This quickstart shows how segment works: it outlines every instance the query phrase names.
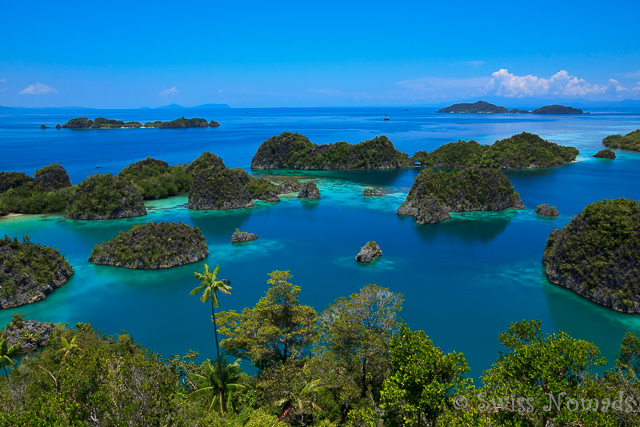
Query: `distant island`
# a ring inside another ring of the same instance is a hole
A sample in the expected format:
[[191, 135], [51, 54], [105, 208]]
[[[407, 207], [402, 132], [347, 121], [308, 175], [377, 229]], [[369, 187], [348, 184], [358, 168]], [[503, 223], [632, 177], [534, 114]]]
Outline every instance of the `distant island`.
[[206, 257], [209, 253], [204, 236], [197, 227], [192, 227], [180, 222], [168, 222], [150, 223], [134, 225], [129, 232], [121, 232], [114, 238], [93, 248], [89, 261], [96, 264], [110, 265], [132, 269], [162, 269], [196, 262]]
[[161, 129], [172, 128], [209, 127], [218, 127], [221, 125], [216, 121], [212, 119], [209, 123], [206, 119], [200, 118], [187, 118], [183, 117], [167, 122], [162, 121], [146, 122], [144, 125], [136, 121], [125, 122], [121, 120], [109, 119], [99, 117], [94, 120], [89, 119], [86, 117], [77, 117], [70, 120], [62, 126], [62, 128], [73, 129], [105, 129], [128, 128], [163, 128]]
[[20, 241], [16, 238], [12, 239], [5, 235], [0, 241], [0, 286], [0, 310], [32, 303], [42, 300], [51, 292], [65, 283], [74, 274], [74, 270], [66, 259], [57, 249], [47, 246], [32, 243], [27, 235]]
[[419, 151], [411, 158], [412, 162], [425, 166], [441, 168], [454, 168], [473, 167], [507, 169], [525, 169], [551, 167], [574, 161], [580, 151], [573, 147], [560, 145], [543, 139], [535, 134], [524, 132], [499, 141], [491, 145], [482, 145], [473, 140], [452, 142], [439, 147], [432, 152]]
[[507, 176], [500, 171], [495, 169], [466, 168], [458, 171], [435, 171], [431, 169], [425, 169], [417, 176], [404, 202], [398, 209], [397, 214], [415, 216], [418, 224], [430, 224], [451, 218], [450, 212], [487, 211], [498, 211], [510, 208], [523, 209], [522, 200], [515, 191]]
[[394, 148], [393, 143], [385, 136], [381, 136], [353, 145], [346, 142], [318, 145], [311, 142], [306, 136], [297, 133], [285, 132], [267, 140], [261, 144], [251, 162], [251, 169], [291, 169], [314, 170], [349, 169], [390, 169], [404, 167], [408, 164], [408, 155]]
[[616, 135], [610, 135], [604, 138], [602, 142], [605, 147], [612, 148], [619, 148], [634, 151], [640, 151], [640, 128], [623, 136], [618, 134]]
[[543, 261], [547, 277], [552, 282], [568, 288], [597, 303], [625, 313], [640, 313], [640, 245], [638, 237], [640, 233], [640, 205], [634, 200], [620, 199], [606, 199], [588, 205], [563, 228], [553, 230], [547, 241], [543, 254]]
[[582, 110], [573, 108], [568, 106], [555, 105], [545, 106], [541, 107], [530, 112], [526, 110], [516, 109], [509, 110], [506, 107], [500, 106], [480, 100], [474, 103], [460, 103], [451, 105], [435, 112], [438, 113], [481, 113], [504, 114], [525, 114], [529, 113], [534, 114], [584, 114]]
[[[203, 104], [198, 106], [190, 107], [186, 107], [176, 104], [172, 104], [164, 106], [153, 108], [156, 109], [230, 109], [231, 107], [227, 104], [220, 104], [211, 103], [207, 104]], [[143, 107], [140, 109], [149, 109], [149, 107]]]

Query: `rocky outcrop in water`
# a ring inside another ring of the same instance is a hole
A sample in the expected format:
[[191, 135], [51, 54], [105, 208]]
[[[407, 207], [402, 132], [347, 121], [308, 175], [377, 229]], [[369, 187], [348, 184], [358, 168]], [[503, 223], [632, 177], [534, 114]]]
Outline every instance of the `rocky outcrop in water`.
[[363, 196], [370, 196], [379, 197], [383, 197], [386, 195], [385, 194], [373, 188], [365, 188], [362, 193]]
[[63, 285], [74, 273], [73, 269], [65, 258], [57, 249], [32, 243], [28, 237], [24, 237], [22, 242], [5, 236], [0, 242], [0, 309], [6, 309], [36, 302], [43, 299], [55, 289]]
[[162, 222], [158, 223], [150, 222], [146, 224], [134, 225], [129, 232], [120, 232], [118, 236], [111, 240], [95, 246], [88, 261], [98, 264], [122, 267], [133, 269], [164, 269], [196, 262], [206, 257], [209, 253], [205, 239], [199, 229], [179, 222]]
[[313, 143], [303, 135], [286, 132], [278, 136], [274, 136], [261, 144], [251, 162], [251, 169], [292, 169], [315, 170], [348, 169], [388, 169], [404, 167], [409, 159], [407, 155], [395, 149], [392, 142], [385, 136], [381, 136], [353, 145], [343, 142], [319, 145]]
[[44, 192], [49, 192], [64, 188], [71, 187], [72, 184], [68, 174], [64, 167], [60, 166], [57, 162], [56, 164], [51, 164], [36, 171], [34, 175], [36, 183], [37, 183], [43, 188]]
[[188, 208], [199, 210], [224, 210], [245, 208], [255, 206], [251, 196], [245, 186], [251, 179], [245, 171], [241, 169], [227, 169], [216, 171], [215, 168], [210, 168], [195, 175], [193, 181], [189, 194]]
[[418, 212], [418, 209], [413, 207], [408, 206], [404, 203], [398, 208], [396, 213], [399, 215], [408, 216], [417, 216]]
[[17, 345], [21, 348], [18, 354], [23, 354], [30, 353], [46, 345], [56, 327], [62, 326], [58, 324], [31, 320], [24, 321], [20, 318], [18, 327], [12, 323], [7, 326], [4, 334], [9, 345]]
[[382, 252], [379, 245], [374, 241], [370, 241], [364, 246], [363, 246], [358, 254], [355, 258], [357, 262], [369, 263], [374, 259], [382, 256]]
[[415, 216], [419, 219], [420, 223], [432, 223], [451, 218], [445, 214], [451, 212], [486, 211], [497, 211], [512, 208], [523, 209], [522, 201], [505, 175], [497, 169], [485, 169], [468, 168], [457, 171], [446, 172], [442, 171], [436, 172], [430, 169], [424, 170], [415, 178], [414, 183], [404, 203], [398, 210], [398, 214], [405, 215], [414, 214], [408, 208], [416, 208]]
[[594, 302], [624, 313], [640, 313], [640, 206], [636, 200], [620, 199], [606, 199], [588, 205], [562, 229], [552, 231], [543, 253], [543, 260], [546, 274], [550, 281], [570, 289]]
[[321, 199], [320, 192], [315, 182], [307, 182], [303, 184], [302, 183], [302, 187], [297, 197], [297, 198], [302, 199]]
[[302, 184], [294, 181], [290, 180], [287, 179], [277, 186], [277, 193], [278, 195], [291, 193], [298, 192], [302, 189]]
[[55, 128], [57, 129], [61, 129], [63, 127], [58, 123]]
[[258, 238], [258, 235], [253, 233], [243, 232], [236, 229], [231, 238], [231, 243], [247, 242], [255, 240]]
[[70, 198], [66, 211], [66, 216], [71, 219], [90, 220], [129, 218], [145, 215], [147, 212], [141, 195], [137, 188], [131, 183], [117, 178], [111, 174], [95, 174], [79, 184], [77, 190]]
[[220, 127], [220, 123], [214, 120], [211, 120], [209, 123], [209, 127], [216, 128], [216, 127]]
[[608, 148], [607, 149], [601, 150], [594, 154], [593, 157], [599, 158], [614, 159], [616, 158], [616, 154], [612, 149]]
[[43, 124], [44, 125], [42, 125], [38, 128], [43, 129], [49, 129], [52, 127], [48, 126], [47, 126]]
[[553, 206], [549, 206], [548, 204], [542, 204], [536, 207], [535, 213], [539, 215], [551, 217], [555, 217], [559, 215], [559, 211]]

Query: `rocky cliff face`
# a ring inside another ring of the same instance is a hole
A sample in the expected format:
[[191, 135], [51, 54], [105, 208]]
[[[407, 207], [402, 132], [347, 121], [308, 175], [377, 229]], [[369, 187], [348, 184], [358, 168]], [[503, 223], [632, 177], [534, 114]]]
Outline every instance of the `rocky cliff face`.
[[450, 218], [446, 213], [451, 212], [484, 211], [497, 211], [512, 208], [523, 209], [522, 201], [505, 175], [497, 169], [484, 169], [468, 168], [459, 171], [443, 172], [436, 172], [432, 170], [424, 170], [417, 176], [411, 189], [402, 206], [397, 210], [400, 215], [409, 215], [414, 214], [408, 208], [416, 208], [415, 216], [419, 218], [419, 223], [431, 223]]
[[240, 169], [227, 169], [216, 171], [214, 167], [195, 174], [189, 194], [189, 200], [188, 205], [189, 209], [206, 210], [221, 210], [236, 209], [250, 207], [254, 205], [251, 195], [244, 186], [250, 179], [246, 172]]
[[249, 193], [253, 199], [257, 199], [270, 202], [278, 202], [281, 200], [277, 197], [278, 191], [277, 186], [269, 181], [263, 178], [254, 178], [249, 176], [250, 180], [245, 184], [245, 188]]
[[369, 263], [374, 259], [382, 256], [382, 252], [379, 245], [375, 242], [371, 241], [364, 246], [363, 246], [358, 254], [355, 258], [357, 262]]
[[6, 339], [10, 345], [17, 345], [21, 348], [19, 354], [24, 354], [32, 352], [43, 347], [47, 344], [50, 337], [56, 327], [61, 325], [52, 323], [42, 322], [34, 320], [28, 320], [21, 323], [20, 327], [9, 325], [6, 329]]
[[54, 191], [62, 188], [71, 187], [72, 185], [68, 173], [63, 167], [58, 164], [52, 164], [36, 171], [34, 175], [36, 181], [44, 190], [46, 192]]
[[354, 145], [343, 142], [320, 145], [314, 144], [303, 135], [286, 132], [262, 143], [252, 161], [251, 165], [252, 169], [292, 169], [315, 170], [348, 169], [385, 169], [405, 167], [408, 161], [408, 155], [395, 149], [388, 137], [382, 136]]
[[315, 182], [307, 182], [303, 184], [302, 183], [302, 187], [297, 197], [301, 199], [320, 199], [320, 192]]
[[128, 218], [146, 215], [147, 211], [144, 205], [142, 196], [134, 185], [109, 174], [101, 175], [97, 174], [91, 176], [86, 180], [80, 183], [77, 190], [70, 199], [66, 212], [67, 218], [86, 220], [94, 220]]
[[196, 262], [208, 256], [208, 249], [204, 237], [197, 227], [191, 227], [183, 223], [150, 222], [143, 225], [136, 225], [128, 232], [121, 232], [117, 237], [94, 248], [88, 261], [98, 264], [109, 265], [134, 269], [162, 269]]
[[302, 186], [300, 183], [289, 180], [286, 180], [277, 186], [277, 193], [278, 195], [291, 193], [298, 192], [301, 190]]
[[362, 193], [363, 196], [384, 197], [386, 195], [385, 194], [373, 188], [365, 188]]
[[610, 200], [606, 199], [589, 205], [568, 224], [559, 230], [553, 230], [547, 241], [543, 256], [546, 274], [550, 281], [573, 290], [577, 293], [597, 303], [621, 312], [632, 313], [640, 313], [640, 206], [635, 200], [617, 199]]
[[0, 242], [0, 309], [6, 309], [36, 302], [45, 298], [47, 294], [66, 283], [74, 273], [73, 269], [58, 250], [47, 246], [32, 244], [28, 238], [24, 238], [22, 242], [5, 236]]

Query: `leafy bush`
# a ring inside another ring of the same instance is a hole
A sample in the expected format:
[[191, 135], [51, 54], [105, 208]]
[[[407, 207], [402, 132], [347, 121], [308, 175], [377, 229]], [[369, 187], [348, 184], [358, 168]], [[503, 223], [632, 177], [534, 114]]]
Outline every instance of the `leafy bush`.
[[167, 162], [146, 157], [148, 158], [131, 164], [118, 174], [118, 178], [123, 179], [132, 183], [138, 188], [144, 199], [156, 199], [175, 195], [179, 193], [188, 191], [191, 185], [192, 178], [186, 172], [186, 167], [182, 165], [169, 166]]

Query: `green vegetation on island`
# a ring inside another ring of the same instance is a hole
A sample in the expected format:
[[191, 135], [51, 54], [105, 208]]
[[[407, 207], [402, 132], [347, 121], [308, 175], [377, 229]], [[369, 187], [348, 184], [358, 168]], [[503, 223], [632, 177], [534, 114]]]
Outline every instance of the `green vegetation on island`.
[[615, 153], [612, 149], [608, 148], [607, 149], [601, 150], [600, 150], [596, 153], [595, 153], [593, 157], [600, 158], [613, 159], [617, 158]]
[[448, 107], [436, 111], [436, 113], [502, 113], [502, 114], [511, 112], [508, 109], [502, 106], [499, 106], [480, 100], [474, 103], [462, 103], [454, 104]]
[[536, 214], [544, 216], [553, 217], [559, 216], [559, 212], [556, 208], [555, 206], [549, 206], [549, 205], [545, 203], [545, 204], [538, 205], [535, 211]]
[[147, 222], [149, 223], [135, 225], [127, 232], [121, 231], [115, 238], [94, 247], [88, 261], [98, 264], [109, 265], [134, 269], [162, 269], [196, 262], [208, 256], [208, 251], [205, 238], [197, 227], [191, 227], [181, 222], [163, 223]]
[[634, 151], [640, 151], [640, 128], [623, 136], [618, 134], [616, 135], [610, 135], [604, 138], [602, 142], [605, 147], [612, 148], [617, 148], [629, 150]]
[[543, 256], [547, 277], [554, 283], [564, 286], [597, 303], [621, 312], [640, 313], [640, 206], [636, 200], [620, 199], [606, 199], [587, 205], [580, 214], [573, 218], [570, 223], [559, 230], [553, 230], [547, 241]]
[[261, 144], [253, 158], [251, 164], [251, 169], [293, 169], [316, 170], [345, 169], [387, 169], [404, 167], [408, 161], [408, 155], [395, 149], [392, 142], [385, 136], [381, 136], [353, 145], [346, 142], [318, 145], [313, 143], [303, 135], [289, 132], [285, 132], [267, 140]]
[[551, 105], [549, 106], [544, 106], [539, 108], [532, 111], [531, 110], [531, 114], [564, 114], [562, 115], [571, 114], [584, 114], [581, 109], [576, 109], [572, 107], [568, 106], [556, 105]]
[[420, 151], [416, 152], [412, 158], [412, 162], [418, 162], [423, 166], [428, 166], [442, 168], [457, 168], [470, 167], [509, 169], [520, 169], [550, 167], [574, 161], [580, 151], [573, 147], [560, 145], [543, 139], [535, 134], [524, 132], [499, 141], [491, 145], [481, 145], [474, 140], [466, 141], [451, 142], [436, 149], [432, 152]]
[[107, 119], [102, 117], [98, 117], [94, 120], [84, 117], [77, 117], [70, 120], [60, 127], [71, 129], [103, 129], [126, 128], [178, 128], [201, 127], [218, 127], [221, 125], [214, 120], [208, 121], [202, 118], [192, 118], [188, 119], [183, 117], [167, 122], [162, 121], [146, 122], [144, 125], [137, 121], [130, 121], [126, 122], [121, 120], [111, 119]]
[[71, 186], [68, 172], [56, 162], [35, 171], [34, 179], [21, 172], [0, 172], [0, 212], [7, 213], [20, 213], [33, 214], [63, 212], [70, 198], [76, 189]]
[[402, 215], [417, 215], [419, 223], [433, 223], [450, 218], [449, 212], [488, 211], [498, 211], [510, 208], [523, 209], [522, 201], [507, 177], [501, 171], [494, 169], [465, 168], [461, 170], [448, 172], [425, 169], [417, 176], [403, 204], [397, 212]]
[[128, 181], [117, 178], [111, 174], [93, 174], [78, 185], [77, 189], [70, 199], [66, 209], [66, 216], [73, 219], [92, 220], [105, 219], [128, 218], [146, 215], [146, 211], [141, 194], [135, 186]]
[[[203, 321], [213, 320], [213, 338], [217, 342], [217, 323], [224, 338], [220, 345], [227, 354], [213, 353], [217, 358], [197, 362], [198, 352], [164, 358], [138, 345], [123, 330], [118, 337], [104, 334], [80, 322], [73, 327], [53, 324], [44, 348], [18, 363], [14, 358], [19, 349], [6, 340], [19, 329], [25, 340], [35, 339], [19, 313], [0, 335], [0, 360], [4, 375], [0, 379], [0, 424], [10, 426], [100, 426], [255, 427], [326, 427], [475, 426], [494, 427], [567, 425], [623, 427], [637, 424], [637, 414], [626, 403], [639, 402], [640, 340], [634, 332], [624, 335], [614, 367], [600, 376], [593, 371], [607, 364], [596, 345], [561, 332], [544, 334], [540, 320], [513, 322], [497, 337], [503, 348], [495, 362], [482, 375], [478, 386], [467, 375], [471, 369], [462, 353], [444, 353], [424, 331], [413, 330], [399, 318], [405, 296], [376, 285], [368, 285], [347, 297], [340, 297], [321, 312], [300, 302], [301, 287], [294, 285], [289, 271], [270, 272], [265, 295], [253, 306], [240, 311], [216, 311], [222, 304], [219, 294], [232, 298], [228, 280], [218, 278], [219, 267], [212, 272], [205, 266], [205, 273], [195, 273], [200, 285], [190, 292], [212, 308]], [[239, 360], [249, 361], [258, 369], [252, 375], [242, 372]]]
[[245, 185], [245, 189], [250, 193], [252, 199], [256, 199], [273, 202], [277, 202], [281, 200], [277, 197], [278, 191], [278, 187], [274, 184], [264, 178], [255, 178], [249, 175], [250, 179]]
[[156, 199], [175, 195], [181, 192], [187, 192], [191, 186], [192, 178], [187, 172], [187, 167], [181, 165], [169, 166], [167, 162], [146, 157], [148, 158], [131, 164], [118, 173], [117, 178], [131, 182], [137, 187], [144, 199]]
[[199, 210], [223, 210], [244, 208], [253, 206], [252, 195], [246, 190], [245, 186], [251, 179], [245, 171], [239, 168], [235, 169], [224, 169], [220, 170], [214, 167], [210, 167], [194, 175], [192, 185], [189, 192], [188, 208]]
[[0, 242], [0, 310], [32, 303], [42, 300], [53, 290], [63, 285], [74, 273], [73, 269], [65, 258], [57, 249], [42, 245], [32, 243], [29, 236], [24, 236], [21, 243], [17, 238], [11, 239], [6, 235]]

